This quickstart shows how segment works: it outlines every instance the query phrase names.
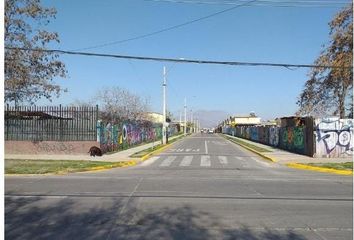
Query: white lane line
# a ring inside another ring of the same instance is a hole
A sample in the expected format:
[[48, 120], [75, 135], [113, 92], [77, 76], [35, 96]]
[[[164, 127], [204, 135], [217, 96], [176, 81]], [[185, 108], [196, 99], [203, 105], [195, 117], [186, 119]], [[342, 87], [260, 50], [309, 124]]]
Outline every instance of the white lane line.
[[221, 164], [223, 165], [227, 165], [228, 161], [226, 156], [218, 156], [218, 158]]
[[167, 167], [171, 165], [172, 163], [176, 158], [176, 156], [170, 156], [166, 158], [160, 165], [160, 167]]
[[180, 164], [180, 166], [190, 166], [193, 158], [193, 156], [185, 156], [182, 160]]
[[208, 150], [207, 141], [205, 141], [205, 154], [208, 154]]
[[150, 165], [156, 161], [156, 160], [160, 158], [159, 156], [156, 156], [152, 157], [149, 159], [145, 161], [140, 165], [142, 166], [146, 166]]
[[211, 165], [210, 156], [203, 156], [205, 155], [201, 156], [201, 162], [200, 166], [206, 167], [210, 167]]

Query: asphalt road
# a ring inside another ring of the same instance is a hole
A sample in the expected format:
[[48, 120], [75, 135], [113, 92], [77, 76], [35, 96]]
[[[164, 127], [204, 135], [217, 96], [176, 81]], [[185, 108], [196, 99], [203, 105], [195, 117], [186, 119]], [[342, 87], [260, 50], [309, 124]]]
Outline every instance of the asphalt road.
[[290, 169], [261, 159], [256, 155], [214, 134], [196, 134], [180, 141], [164, 152], [134, 167], [87, 173], [81, 173], [59, 176], [5, 177], [5, 239], [170, 239], [272, 239], [276, 240], [285, 239], [299, 240], [308, 239], [353, 239], [353, 192], [352, 177]]

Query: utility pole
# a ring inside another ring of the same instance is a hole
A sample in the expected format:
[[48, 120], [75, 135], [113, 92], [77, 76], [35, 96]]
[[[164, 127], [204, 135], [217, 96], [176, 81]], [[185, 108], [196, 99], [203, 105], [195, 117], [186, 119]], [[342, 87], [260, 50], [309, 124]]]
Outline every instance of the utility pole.
[[185, 104], [184, 102], [184, 136], [186, 136], [187, 121], [187, 107], [186, 103], [187, 105], [186, 101], [186, 97], [184, 100]]
[[193, 112], [191, 108], [191, 115], [190, 119], [191, 125], [191, 133], [193, 133], [194, 126], [193, 125]]
[[181, 132], [181, 128], [182, 116], [182, 112], [180, 109], [179, 114], [179, 122], [180, 130]]
[[167, 135], [166, 137], [167, 132], [166, 129], [167, 126], [166, 121], [166, 84], [166, 68], [164, 65], [163, 70], [163, 85], [162, 83], [163, 89], [163, 119], [162, 140], [162, 144], [165, 145], [167, 141], [166, 140]]

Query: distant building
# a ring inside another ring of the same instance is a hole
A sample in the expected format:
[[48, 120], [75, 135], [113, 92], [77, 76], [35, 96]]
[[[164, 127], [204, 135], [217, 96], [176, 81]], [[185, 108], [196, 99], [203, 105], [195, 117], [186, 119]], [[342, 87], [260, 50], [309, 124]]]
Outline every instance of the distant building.
[[261, 125], [266, 126], [277, 126], [278, 125], [277, 120], [266, 120], [268, 121], [263, 121], [262, 120]]
[[257, 125], [261, 124], [261, 118], [256, 116], [255, 114], [251, 114], [247, 116], [230, 116], [229, 120], [228, 118], [227, 121], [227, 125], [233, 126], [248, 125]]
[[154, 112], [147, 112], [145, 113], [144, 114], [144, 120], [150, 121], [156, 123], [163, 123], [163, 114], [158, 113]]

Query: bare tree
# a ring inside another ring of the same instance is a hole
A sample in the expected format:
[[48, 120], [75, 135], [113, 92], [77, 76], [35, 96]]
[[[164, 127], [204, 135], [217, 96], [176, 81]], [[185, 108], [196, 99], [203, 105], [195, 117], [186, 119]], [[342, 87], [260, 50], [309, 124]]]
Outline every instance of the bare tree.
[[[306, 83], [297, 103], [300, 108], [297, 114], [302, 115], [338, 114], [342, 118], [353, 115], [353, 101], [351, 93], [353, 89], [353, 7], [351, 3], [350, 5], [338, 13], [329, 24], [330, 28], [330, 35], [331, 39], [330, 43], [322, 52], [315, 62], [316, 65], [335, 65], [343, 68], [313, 68], [309, 74], [310, 79]], [[346, 115], [346, 108], [350, 112]]]
[[94, 98], [96, 103], [100, 106], [100, 110], [102, 119], [108, 121], [116, 121], [118, 122], [124, 120], [144, 120], [145, 114], [149, 108], [149, 102], [147, 98], [144, 98], [132, 93], [127, 90], [117, 87], [111, 87], [99, 90]]
[[[65, 66], [59, 59], [57, 54], [40, 51], [46, 48], [46, 45], [52, 42], [59, 42], [58, 34], [53, 32], [49, 32], [41, 28], [49, 23], [49, 18], [55, 17], [56, 11], [54, 8], [46, 8], [42, 6], [40, 0], [5, 0], [4, 24], [5, 44], [5, 102], [12, 102], [27, 101], [32, 102], [42, 97], [51, 99], [53, 93], [58, 96], [62, 90], [60, 86], [53, 83], [52, 80], [55, 76], [66, 77], [66, 71]], [[26, 51], [18, 48], [31, 49], [35, 49], [39, 51]]]

